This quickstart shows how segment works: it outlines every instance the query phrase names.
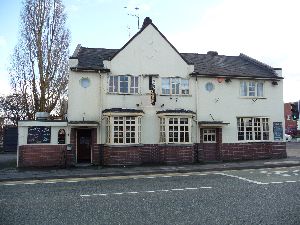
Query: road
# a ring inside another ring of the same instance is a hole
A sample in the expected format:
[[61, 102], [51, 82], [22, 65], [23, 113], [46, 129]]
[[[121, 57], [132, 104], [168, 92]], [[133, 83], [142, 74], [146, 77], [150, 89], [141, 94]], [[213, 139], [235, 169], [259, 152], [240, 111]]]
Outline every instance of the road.
[[286, 225], [300, 224], [300, 167], [291, 167], [289, 168], [281, 168], [235, 171], [210, 172], [204, 173], [197, 172], [191, 173], [156, 174], [143, 176], [76, 178], [49, 180], [17, 181], [0, 182], [0, 224], [8, 225], [13, 224], [135, 224], [258, 224]]

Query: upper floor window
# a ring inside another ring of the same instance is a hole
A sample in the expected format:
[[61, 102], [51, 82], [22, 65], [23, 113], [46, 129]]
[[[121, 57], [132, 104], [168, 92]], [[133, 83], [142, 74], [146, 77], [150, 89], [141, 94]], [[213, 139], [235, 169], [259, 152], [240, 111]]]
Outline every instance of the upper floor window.
[[260, 81], [241, 81], [240, 92], [241, 96], [254, 97], [263, 97], [264, 91], [264, 83]]
[[189, 81], [188, 79], [178, 78], [162, 78], [162, 82], [161, 84], [162, 90], [162, 94], [165, 95], [188, 95], [189, 93]]
[[109, 76], [109, 92], [111, 93], [130, 94], [137, 94], [139, 91], [139, 78], [138, 76], [124, 75], [121, 75], [117, 76]]

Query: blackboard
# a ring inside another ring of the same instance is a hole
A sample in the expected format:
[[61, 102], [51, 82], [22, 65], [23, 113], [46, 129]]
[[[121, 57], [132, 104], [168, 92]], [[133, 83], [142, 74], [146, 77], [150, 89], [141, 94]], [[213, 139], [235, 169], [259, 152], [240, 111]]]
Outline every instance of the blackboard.
[[28, 131], [27, 142], [28, 144], [45, 143], [50, 143], [51, 139], [51, 127], [39, 126], [36, 126], [32, 127], [28, 127]]
[[283, 140], [283, 129], [282, 122], [273, 122], [273, 126], [274, 140]]

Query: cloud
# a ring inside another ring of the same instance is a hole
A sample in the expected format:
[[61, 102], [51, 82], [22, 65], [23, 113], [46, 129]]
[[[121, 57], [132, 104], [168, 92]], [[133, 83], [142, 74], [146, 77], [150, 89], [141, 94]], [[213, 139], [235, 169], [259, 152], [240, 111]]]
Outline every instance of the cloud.
[[300, 74], [299, 67], [298, 57], [300, 50], [299, 39], [300, 41], [300, 32], [298, 24], [300, 20], [300, 14], [297, 12], [300, 7], [300, 1], [294, 0], [281, 1], [279, 0], [246, 0], [242, 1], [238, 0], [224, 0], [212, 6], [203, 14], [195, 18], [197, 25], [188, 30], [183, 27], [183, 30], [173, 34], [168, 38], [176, 47], [181, 52], [191, 52], [206, 53], [207, 51], [214, 50], [224, 55], [237, 55], [242, 52], [274, 67], [283, 67], [283, 75], [287, 84], [291, 84], [291, 89], [285, 88], [284, 95], [286, 100], [292, 98], [291, 90], [297, 93], [297, 86], [292, 84]]

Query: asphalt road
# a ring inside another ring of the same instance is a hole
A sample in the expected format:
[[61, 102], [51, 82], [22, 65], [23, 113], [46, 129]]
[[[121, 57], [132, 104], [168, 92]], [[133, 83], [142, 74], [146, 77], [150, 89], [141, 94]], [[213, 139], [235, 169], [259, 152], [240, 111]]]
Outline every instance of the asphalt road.
[[199, 173], [153, 175], [141, 176], [85, 178], [54, 180], [47, 180], [4, 182], [0, 183], [0, 224], [82, 224], [223, 224], [273, 224], [292, 225], [300, 224], [300, 167], [283, 168]]

